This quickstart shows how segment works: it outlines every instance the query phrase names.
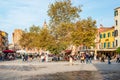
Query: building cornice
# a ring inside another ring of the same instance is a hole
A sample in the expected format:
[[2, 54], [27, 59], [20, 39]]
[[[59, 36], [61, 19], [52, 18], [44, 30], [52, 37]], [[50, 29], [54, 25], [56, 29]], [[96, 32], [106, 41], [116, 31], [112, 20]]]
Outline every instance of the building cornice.
[[118, 7], [113, 10], [115, 10], [120, 9], [120, 7]]

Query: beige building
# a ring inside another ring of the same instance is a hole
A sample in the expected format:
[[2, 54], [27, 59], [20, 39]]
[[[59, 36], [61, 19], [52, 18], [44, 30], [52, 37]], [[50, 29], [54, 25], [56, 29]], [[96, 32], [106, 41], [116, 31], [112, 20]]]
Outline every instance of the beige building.
[[20, 29], [15, 29], [12, 35], [12, 39], [15, 51], [16, 50], [22, 49], [21, 48], [19, 44], [19, 40], [20, 40], [23, 33], [24, 32]]
[[4, 32], [5, 31], [0, 31], [0, 51], [7, 49], [8, 49], [8, 33]]
[[114, 9], [114, 14], [115, 26], [115, 45], [116, 47], [120, 47], [120, 7], [116, 7], [118, 8]]

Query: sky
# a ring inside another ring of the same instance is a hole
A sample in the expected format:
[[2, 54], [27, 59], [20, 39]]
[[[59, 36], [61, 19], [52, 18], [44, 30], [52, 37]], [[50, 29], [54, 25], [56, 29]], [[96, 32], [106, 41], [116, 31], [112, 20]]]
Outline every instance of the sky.
[[[0, 0], [0, 30], [4, 31], [8, 33], [8, 39], [10, 44], [12, 41], [12, 34], [15, 28], [16, 29], [23, 29], [23, 31], [26, 27], [27, 29], [34, 24], [34, 25], [42, 27], [45, 20], [48, 24], [49, 22], [49, 18], [47, 14], [48, 8], [49, 10], [49, 5], [55, 2], [60, 0]], [[80, 14], [81, 19], [84, 19], [88, 17], [91, 17], [92, 19], [97, 21], [97, 28], [101, 24], [106, 27], [109, 27], [114, 26], [114, 9], [118, 7], [120, 7], [120, 0], [71, 0], [73, 6], [77, 6], [82, 5], [81, 10], [82, 8], [82, 12]]]

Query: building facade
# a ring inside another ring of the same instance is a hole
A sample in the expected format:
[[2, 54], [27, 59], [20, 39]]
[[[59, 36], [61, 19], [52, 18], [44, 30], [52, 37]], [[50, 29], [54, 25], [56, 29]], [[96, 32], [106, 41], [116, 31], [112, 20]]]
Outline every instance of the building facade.
[[4, 32], [5, 31], [0, 31], [0, 51], [7, 49], [8, 49], [8, 33]]
[[115, 9], [114, 10], [114, 14], [115, 26], [115, 44], [116, 48], [119, 47], [120, 47], [120, 7], [119, 7]]
[[99, 48], [102, 49], [113, 49], [115, 44], [114, 43], [115, 38], [114, 37], [114, 27], [101, 27], [102, 29], [100, 32], [100, 36], [99, 34], [100, 39], [100, 43]]
[[22, 48], [21, 47], [19, 44], [19, 40], [21, 39], [23, 32], [21, 29], [15, 29], [13, 33], [12, 34], [12, 39], [14, 47], [14, 50], [18, 50]]

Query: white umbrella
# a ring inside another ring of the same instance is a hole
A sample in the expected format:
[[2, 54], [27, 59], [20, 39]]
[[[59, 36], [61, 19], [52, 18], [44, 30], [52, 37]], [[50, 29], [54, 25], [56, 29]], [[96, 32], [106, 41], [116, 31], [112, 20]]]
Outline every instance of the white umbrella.
[[1, 54], [3, 52], [1, 51], [0, 51]]
[[20, 50], [16, 51], [16, 53], [20, 53], [23, 54], [27, 52], [24, 50]]

